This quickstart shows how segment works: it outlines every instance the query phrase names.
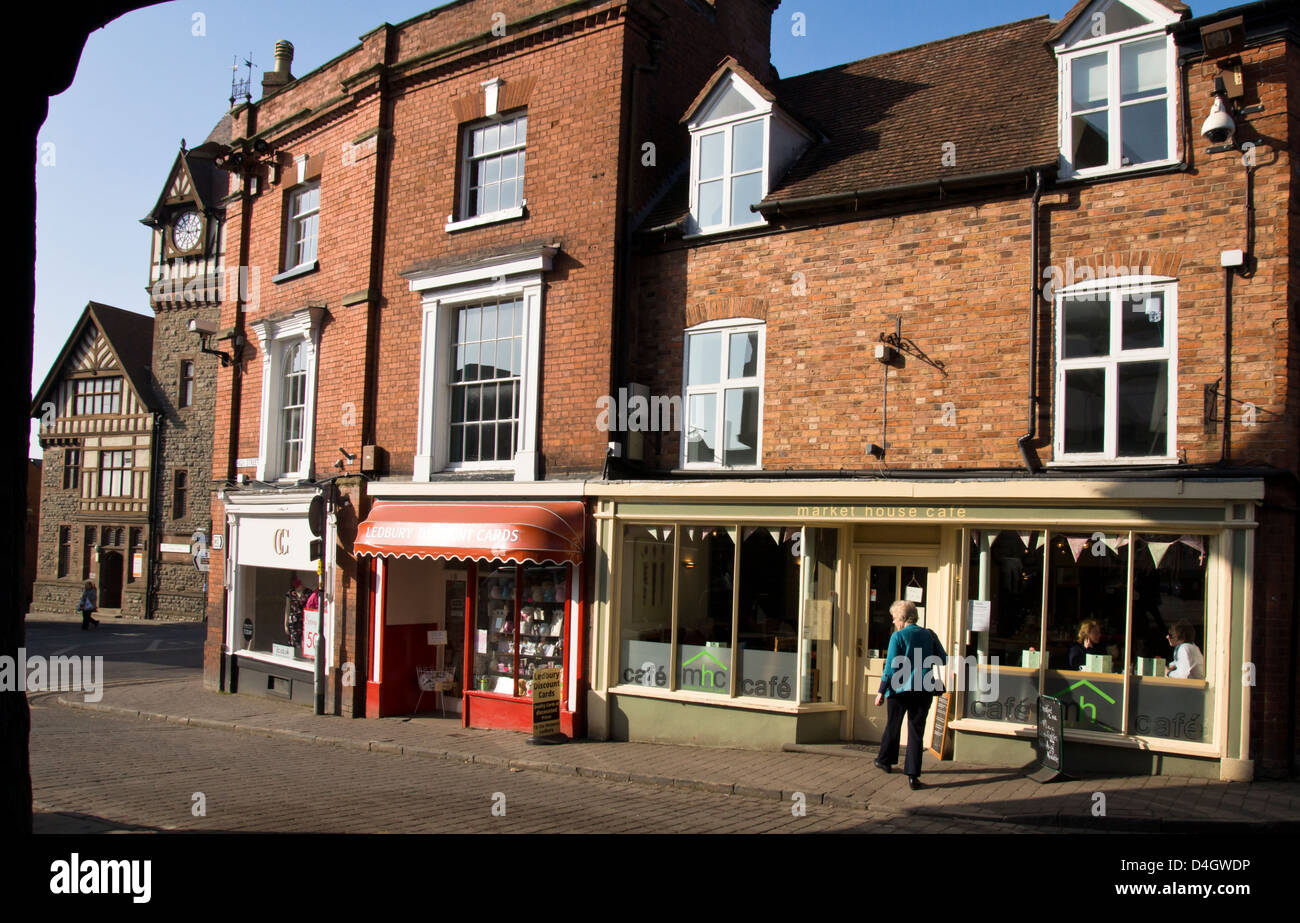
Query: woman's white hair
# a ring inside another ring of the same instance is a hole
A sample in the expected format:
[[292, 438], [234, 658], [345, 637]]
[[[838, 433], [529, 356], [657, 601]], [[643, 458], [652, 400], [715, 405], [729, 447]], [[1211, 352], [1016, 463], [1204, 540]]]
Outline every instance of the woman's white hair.
[[891, 617], [902, 617], [905, 622], [910, 623], [917, 623], [919, 617], [916, 604], [909, 600], [896, 600], [890, 607], [890, 613]]

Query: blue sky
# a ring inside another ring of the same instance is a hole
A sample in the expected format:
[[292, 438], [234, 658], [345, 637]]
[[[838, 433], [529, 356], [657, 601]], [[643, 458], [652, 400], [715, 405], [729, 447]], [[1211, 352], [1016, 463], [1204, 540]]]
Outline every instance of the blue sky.
[[[201, 143], [228, 106], [232, 58], [254, 55], [256, 86], [262, 71], [272, 69], [274, 41], [287, 37], [295, 46], [294, 74], [304, 75], [357, 43], [358, 37], [384, 21], [397, 23], [437, 5], [433, 0], [383, 0], [362, 4], [340, 0], [228, 0], [195, 0], [189, 3], [169, 3], [129, 13], [89, 36], [72, 87], [50, 101], [49, 115], [37, 139], [37, 254], [33, 388], [44, 378], [86, 302], [94, 300], [146, 314], [149, 231], [138, 221], [154, 204], [183, 137], [191, 147]], [[784, 77], [986, 27], [1046, 14], [1060, 19], [1073, 0], [918, 0], [911, 2], [868, 0], [785, 0], [773, 17], [773, 61]], [[1209, 13], [1232, 3], [1195, 3], [1195, 14]], [[803, 13], [804, 35], [794, 36], [794, 14]], [[41, 454], [33, 437], [32, 456]]]

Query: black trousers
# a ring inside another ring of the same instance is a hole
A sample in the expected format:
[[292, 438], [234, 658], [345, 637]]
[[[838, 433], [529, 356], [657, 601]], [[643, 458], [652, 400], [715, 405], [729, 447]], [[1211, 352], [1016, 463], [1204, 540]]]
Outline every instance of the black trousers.
[[93, 612], [97, 610], [85, 610], [81, 610], [82, 618], [82, 629], [86, 629], [93, 623], [98, 623], [93, 617]]
[[905, 762], [905, 774], [909, 776], [920, 776], [924, 746], [924, 727], [933, 697], [930, 693], [909, 691], [905, 692], [896, 692], [886, 697], [887, 721], [878, 756], [879, 761], [891, 767], [897, 763], [899, 755], [899, 744], [904, 714], [908, 723], [909, 742]]

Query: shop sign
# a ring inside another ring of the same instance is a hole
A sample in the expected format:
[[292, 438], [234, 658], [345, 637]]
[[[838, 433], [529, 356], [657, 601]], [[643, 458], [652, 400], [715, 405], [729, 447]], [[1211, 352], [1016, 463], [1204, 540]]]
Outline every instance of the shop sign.
[[132, 554], [132, 574], [133, 578], [141, 578], [143, 570], [143, 555], [139, 551]]
[[314, 661], [316, 653], [316, 646], [320, 628], [320, 609], [303, 609], [303, 627], [302, 658]]
[[239, 519], [239, 540], [237, 544], [238, 565], [255, 566], [312, 571], [316, 569], [315, 562], [309, 558], [311, 535], [305, 515], [297, 517], [275, 516], [244, 516]]
[[549, 737], [560, 733], [560, 712], [561, 670], [557, 668], [542, 668], [535, 671], [532, 678], [532, 689], [533, 709], [532, 732], [534, 737]]
[[294, 659], [295, 655], [294, 646], [274, 643], [272, 643], [272, 652], [273, 656], [289, 659]]
[[252, 620], [249, 618], [245, 618], [242, 624], [242, 634], [245, 641], [249, 643], [252, 639], [254, 631], [254, 626]]

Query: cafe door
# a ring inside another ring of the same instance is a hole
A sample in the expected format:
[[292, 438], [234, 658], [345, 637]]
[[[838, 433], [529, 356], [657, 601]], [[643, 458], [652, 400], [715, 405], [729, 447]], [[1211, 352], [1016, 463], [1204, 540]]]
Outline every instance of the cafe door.
[[[855, 741], [880, 742], [886, 722], [886, 707], [874, 705], [885, 663], [885, 658], [893, 628], [889, 610], [894, 600], [905, 599], [915, 602], [918, 608], [918, 625], [938, 629], [942, 619], [937, 597], [938, 569], [937, 555], [860, 553], [855, 556], [856, 612], [855, 618], [856, 634], [853, 648], [855, 685], [852, 736]], [[907, 729], [904, 725], [901, 742], [906, 742]]]

